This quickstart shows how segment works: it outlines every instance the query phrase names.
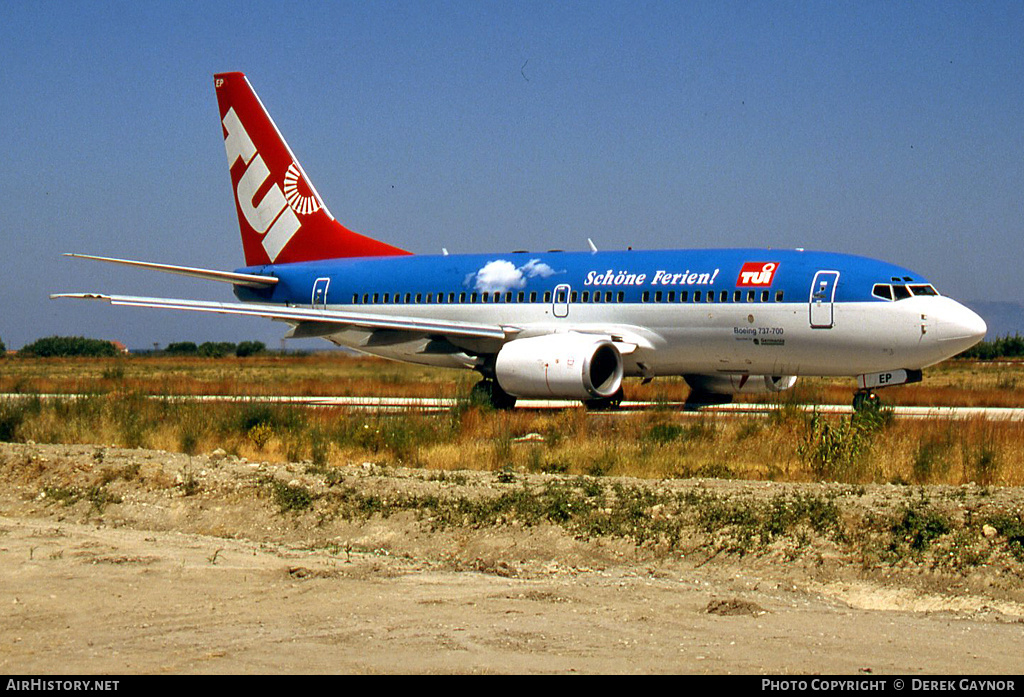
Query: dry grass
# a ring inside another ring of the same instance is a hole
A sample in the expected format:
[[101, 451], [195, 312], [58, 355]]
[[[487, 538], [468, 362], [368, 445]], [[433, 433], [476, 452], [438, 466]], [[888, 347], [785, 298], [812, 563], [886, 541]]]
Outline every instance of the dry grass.
[[307, 356], [259, 356], [246, 358], [150, 357], [48, 359], [15, 358], [0, 361], [0, 392], [86, 394], [126, 391], [155, 395], [222, 395], [363, 396], [453, 397], [464, 393], [475, 380], [473, 375], [465, 372], [447, 371], [368, 358], [352, 358], [338, 351]]
[[[148, 395], [199, 394], [254, 395], [347, 395], [457, 397], [467, 395], [476, 377], [470, 373], [426, 368], [334, 353], [297, 357], [274, 356], [247, 358], [8, 359], [0, 363], [0, 392], [87, 394], [77, 400], [0, 402], [0, 439], [44, 442], [99, 443], [197, 453], [221, 449], [254, 460], [309, 460], [321, 465], [368, 461], [445, 470], [458, 469], [530, 471], [645, 477], [718, 477], [762, 480], [933, 483], [1024, 484], [1024, 424], [977, 421], [893, 421], [865, 426], [848, 418], [814, 419], [788, 405], [804, 402], [847, 403], [853, 390], [849, 380], [803, 379], [794, 392], [763, 398], [779, 407], [771, 416], [717, 417], [658, 408], [638, 413], [590, 416], [581, 408], [545, 413], [526, 411], [498, 412], [461, 405], [449, 413], [388, 415], [258, 404], [201, 404], [149, 399]], [[1022, 364], [993, 364], [959, 361], [940, 365], [926, 376], [926, 383], [885, 390], [886, 403], [1018, 406], [1024, 403]], [[689, 391], [681, 379], [658, 379], [649, 385], [627, 384], [630, 399], [682, 401]]]
[[103, 444], [205, 454], [218, 448], [253, 461], [306, 461], [321, 466], [368, 462], [383, 466], [409, 466], [437, 470], [476, 470], [654, 478], [728, 478], [795, 482], [826, 481], [865, 483], [1024, 485], [1024, 424], [1011, 422], [898, 420], [882, 418], [867, 422], [847, 417], [815, 417], [784, 407], [768, 416], [713, 416], [659, 409], [621, 414], [588, 414], [581, 407], [553, 412], [516, 411], [500, 412], [463, 405], [444, 413], [391, 415], [255, 403], [195, 403], [152, 399], [124, 391], [72, 400], [38, 400], [0, 401], [0, 440]]
[[[474, 373], [410, 365], [366, 357], [354, 357], [336, 351], [304, 356], [259, 356], [246, 358], [146, 357], [91, 359], [0, 359], [0, 393], [110, 393], [118, 390], [153, 395], [242, 395], [459, 397], [465, 395], [478, 378]], [[924, 383], [888, 388], [882, 392], [884, 402], [895, 405], [990, 406], [1014, 407], [1024, 405], [1024, 363], [1001, 362], [949, 361], [926, 371]], [[795, 389], [782, 394], [741, 396], [743, 402], [849, 404], [855, 386], [850, 378], [801, 378]], [[683, 401], [690, 391], [683, 378], [665, 377], [644, 385], [633, 379], [625, 385], [628, 399], [655, 401]]]

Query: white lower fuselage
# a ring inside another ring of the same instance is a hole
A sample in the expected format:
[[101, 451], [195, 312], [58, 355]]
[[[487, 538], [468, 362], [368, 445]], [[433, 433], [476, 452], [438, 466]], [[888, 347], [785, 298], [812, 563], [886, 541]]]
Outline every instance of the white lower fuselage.
[[[973, 313], [947, 297], [914, 297], [894, 303], [852, 302], [831, 304], [831, 326], [811, 327], [811, 303], [701, 303], [569, 304], [564, 317], [557, 317], [553, 304], [517, 304], [513, 324], [522, 329], [521, 337], [563, 332], [606, 333], [610, 325], [621, 329], [624, 341], [638, 344], [636, 350], [623, 356], [625, 375], [646, 377], [683, 374], [856, 375], [900, 368], [917, 369], [932, 365], [976, 343], [978, 330], [971, 326]], [[381, 357], [427, 365], [468, 368], [477, 367], [478, 359], [469, 352], [439, 353], [424, 349], [432, 342], [426, 337], [383, 343], [378, 332], [351, 329], [324, 336], [335, 343]], [[509, 321], [509, 305], [416, 305], [417, 316], [480, 323]], [[373, 312], [401, 316], [409, 312], [403, 305], [376, 305]], [[365, 311], [366, 307], [342, 305], [327, 307], [339, 311]]]

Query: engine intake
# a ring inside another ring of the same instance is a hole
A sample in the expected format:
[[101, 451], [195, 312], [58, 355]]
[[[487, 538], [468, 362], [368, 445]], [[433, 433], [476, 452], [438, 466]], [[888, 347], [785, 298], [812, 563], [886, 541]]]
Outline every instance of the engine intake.
[[607, 339], [575, 333], [564, 333], [515, 340], [504, 345], [496, 356], [495, 375], [500, 387], [511, 395], [524, 398], [548, 398], [590, 400], [612, 397], [619, 390], [623, 376], [623, 365], [621, 355], [613, 342]]

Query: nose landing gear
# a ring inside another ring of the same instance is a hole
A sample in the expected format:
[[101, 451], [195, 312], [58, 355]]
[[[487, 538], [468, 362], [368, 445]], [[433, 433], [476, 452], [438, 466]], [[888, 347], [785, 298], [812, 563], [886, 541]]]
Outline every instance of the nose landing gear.
[[854, 412], [877, 411], [881, 404], [879, 396], [873, 390], [861, 390], [854, 394], [853, 403]]
[[854, 395], [853, 404], [854, 410], [858, 412], [866, 410], [878, 411], [880, 404], [880, 399], [873, 389], [899, 385], [921, 382], [923, 376], [921, 369], [897, 369], [879, 373], [858, 375], [856, 379], [860, 390]]

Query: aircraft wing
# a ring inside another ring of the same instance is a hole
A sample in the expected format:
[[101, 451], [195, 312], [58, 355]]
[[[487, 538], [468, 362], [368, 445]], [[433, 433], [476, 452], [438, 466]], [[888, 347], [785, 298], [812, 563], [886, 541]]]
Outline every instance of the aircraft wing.
[[261, 317], [287, 322], [297, 325], [307, 323], [336, 327], [340, 330], [349, 327], [377, 330], [405, 331], [417, 334], [500, 340], [512, 339], [521, 330], [517, 327], [373, 314], [368, 314], [251, 303], [241, 304], [178, 299], [80, 293], [52, 294], [51, 299], [68, 298], [106, 301], [112, 305], [193, 311], [220, 314]]

